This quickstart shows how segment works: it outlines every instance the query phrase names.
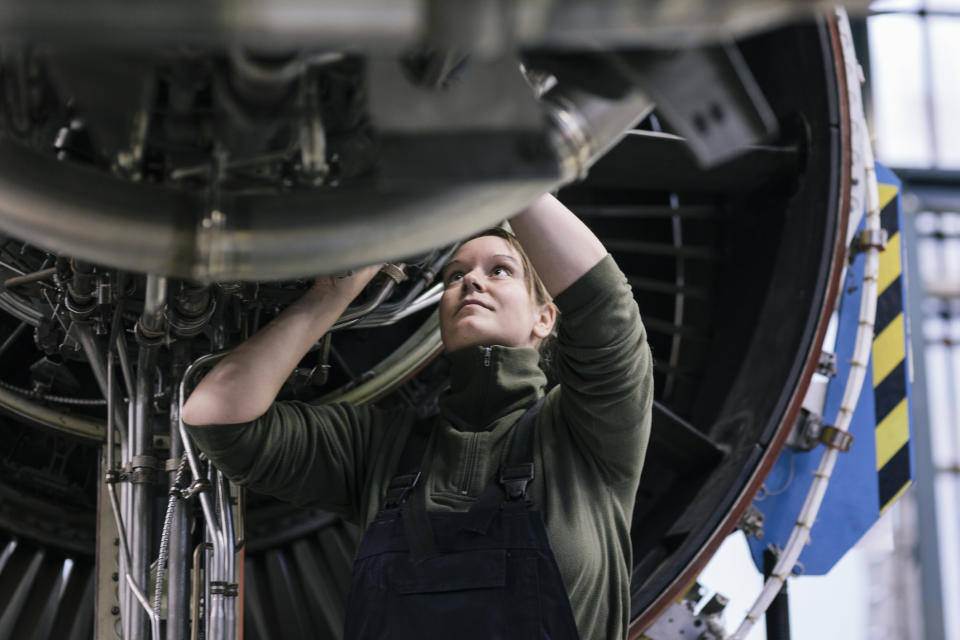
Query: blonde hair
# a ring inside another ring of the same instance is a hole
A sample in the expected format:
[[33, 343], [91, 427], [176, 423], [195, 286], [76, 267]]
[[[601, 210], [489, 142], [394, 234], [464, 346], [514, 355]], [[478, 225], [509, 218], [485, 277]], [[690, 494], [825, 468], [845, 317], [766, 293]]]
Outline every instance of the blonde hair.
[[535, 269], [517, 237], [509, 231], [500, 227], [491, 227], [472, 236], [464, 242], [478, 238], [491, 236], [503, 239], [513, 248], [520, 257], [524, 273], [526, 288], [538, 305], [553, 304], [553, 300]]

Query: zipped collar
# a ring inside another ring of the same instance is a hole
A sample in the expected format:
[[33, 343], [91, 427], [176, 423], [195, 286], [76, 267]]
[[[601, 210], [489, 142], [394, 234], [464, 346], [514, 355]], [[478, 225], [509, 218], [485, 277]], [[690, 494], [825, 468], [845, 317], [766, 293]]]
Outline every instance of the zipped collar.
[[547, 379], [539, 367], [539, 354], [535, 349], [498, 346], [486, 347], [475, 345], [446, 355], [452, 366], [450, 390], [440, 398], [441, 416], [449, 420], [454, 427], [462, 431], [479, 431], [491, 429], [499, 418], [517, 409], [528, 406], [542, 396]]

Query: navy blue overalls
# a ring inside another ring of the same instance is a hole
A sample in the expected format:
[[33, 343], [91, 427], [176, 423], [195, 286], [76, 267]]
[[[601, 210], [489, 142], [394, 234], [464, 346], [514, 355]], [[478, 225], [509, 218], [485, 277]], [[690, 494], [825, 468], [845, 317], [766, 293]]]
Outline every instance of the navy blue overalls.
[[548, 538], [542, 514], [534, 509], [526, 496], [527, 484], [533, 479], [533, 424], [542, 400], [527, 410], [517, 423], [508, 459], [468, 512], [426, 512], [425, 492], [419, 471], [430, 430], [418, 426], [412, 432], [404, 448], [396, 476], [390, 484], [385, 504], [362, 538], [355, 562], [347, 605], [345, 639], [362, 640], [453, 638], [460, 640], [523, 639], [577, 640], [578, 635], [568, 597]]

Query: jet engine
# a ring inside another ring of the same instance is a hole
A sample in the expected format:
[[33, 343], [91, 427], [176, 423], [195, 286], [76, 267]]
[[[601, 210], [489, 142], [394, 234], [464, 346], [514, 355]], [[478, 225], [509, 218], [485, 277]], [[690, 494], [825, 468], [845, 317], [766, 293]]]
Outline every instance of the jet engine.
[[342, 632], [345, 592], [359, 531], [329, 514], [292, 507], [230, 485], [181, 435], [178, 408], [203, 369], [294, 301], [319, 273], [336, 274], [375, 260], [389, 263], [291, 375], [280, 397], [434, 408], [447, 374], [437, 327], [438, 272], [462, 238], [513, 213], [551, 189], [595, 231], [628, 277], [646, 324], [656, 364], [653, 432], [633, 519], [632, 637], [636, 637], [688, 587], [727, 534], [752, 525], [746, 508], [783, 446], [818, 360], [847, 254], [847, 216], [858, 196], [851, 179], [860, 132], [850, 125], [848, 90], [860, 90], [847, 69], [835, 15], [798, 10], [809, 3], [721, 2], [669, 12], [653, 3], [352, 2], [139, 3], [134, 11], [111, 2], [12, 4], [0, 12], [0, 429], [0, 638], [231, 638], [338, 638]]

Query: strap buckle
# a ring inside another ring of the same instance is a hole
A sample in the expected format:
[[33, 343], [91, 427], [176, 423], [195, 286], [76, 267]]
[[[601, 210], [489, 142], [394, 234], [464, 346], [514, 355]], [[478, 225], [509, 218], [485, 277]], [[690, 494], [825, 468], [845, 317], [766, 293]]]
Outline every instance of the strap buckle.
[[396, 476], [390, 481], [385, 498], [385, 508], [393, 508], [398, 506], [406, 500], [412, 490], [419, 482], [421, 478], [421, 471], [413, 473]]
[[528, 462], [501, 468], [499, 476], [499, 480], [502, 485], [509, 500], [518, 500], [526, 497], [527, 486], [534, 479], [534, 466], [532, 462]]

